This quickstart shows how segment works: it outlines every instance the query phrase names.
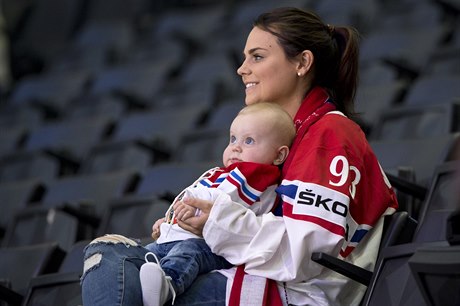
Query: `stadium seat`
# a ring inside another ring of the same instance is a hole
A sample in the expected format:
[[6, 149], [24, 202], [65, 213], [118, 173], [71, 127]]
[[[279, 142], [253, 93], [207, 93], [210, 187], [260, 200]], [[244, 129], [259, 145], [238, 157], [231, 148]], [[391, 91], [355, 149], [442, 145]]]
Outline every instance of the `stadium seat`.
[[149, 102], [149, 106], [150, 106], [159, 110], [175, 107], [188, 107], [193, 105], [209, 109], [216, 105], [216, 102], [219, 98], [219, 88], [211, 82], [207, 83], [203, 83], [199, 79], [191, 82], [174, 82], [161, 90], [158, 96], [153, 99]]
[[142, 16], [149, 7], [149, 0], [133, 0], [129, 2], [122, 0], [116, 0], [112, 1], [110, 6], [107, 6], [107, 3], [103, 0], [95, 0], [88, 4], [85, 14], [84, 22], [88, 23], [96, 21], [113, 22], [134, 22], [138, 18]]
[[[41, 61], [45, 67], [57, 56], [66, 50], [67, 45], [72, 39], [73, 32], [78, 25], [80, 16], [84, 7], [84, 1], [76, 0], [67, 0], [63, 1], [57, 0], [46, 0], [37, 2], [31, 2], [24, 12], [24, 16], [17, 26], [12, 46], [13, 54], [20, 54], [22, 58], [35, 57]], [[7, 1], [11, 3], [17, 1]]]
[[159, 219], [165, 216], [171, 202], [154, 196], [141, 197], [133, 196], [129, 196], [124, 198], [116, 199], [110, 203], [105, 213], [100, 226], [99, 225], [97, 237], [106, 234], [115, 233], [129, 237], [140, 239], [150, 237], [153, 224]]
[[0, 127], [3, 129], [9, 129], [22, 128], [27, 131], [35, 128], [42, 124], [46, 117], [37, 109], [33, 107], [25, 105], [14, 105], [8, 102], [0, 107]]
[[64, 205], [68, 205], [72, 207], [77, 208], [82, 205], [86, 206], [90, 206], [94, 208], [94, 215], [99, 215], [104, 211], [105, 207], [110, 199], [119, 197], [134, 191], [138, 178], [136, 172], [129, 171], [124, 171], [90, 175], [80, 175], [68, 177], [64, 177], [51, 182], [47, 186], [47, 190], [43, 198], [38, 205], [47, 208], [58, 208]]
[[428, 28], [432, 28], [440, 25], [443, 20], [443, 8], [439, 5], [439, 1], [421, 0], [420, 1], [406, 0], [397, 1], [391, 0], [384, 1], [378, 1], [378, 4], [381, 10], [381, 14], [377, 17], [378, 21], [373, 23], [376, 28], [382, 28], [390, 30], [398, 30], [402, 28], [416, 29], [417, 28], [424, 30]]
[[324, 22], [334, 25], [350, 25], [360, 29], [360, 33], [368, 33], [372, 28], [372, 26], [379, 17], [379, 1], [368, 1], [365, 3], [352, 2], [348, 3], [344, 2], [338, 2], [331, 0], [315, 3], [314, 9], [322, 18]]
[[175, 67], [173, 61], [167, 59], [161, 60], [151, 59], [150, 61], [128, 62], [113, 66], [108, 67], [102, 70], [94, 76], [94, 80], [89, 90], [92, 95], [112, 94], [113, 93], [122, 95], [134, 100], [138, 103], [148, 104], [149, 100], [154, 98], [159, 92], [162, 87], [165, 86], [168, 76]]
[[164, 109], [156, 111], [136, 112], [128, 115], [119, 120], [111, 138], [111, 142], [138, 141], [155, 150], [162, 152], [171, 153], [177, 148], [180, 138], [185, 132], [197, 127], [202, 118], [205, 113], [206, 109], [198, 106], [189, 106], [178, 109]]
[[64, 117], [71, 120], [105, 116], [117, 120], [123, 116], [127, 112], [130, 107], [129, 102], [118, 96], [112, 95], [94, 95], [83, 93], [71, 102]]
[[424, 299], [424, 295], [418, 286], [414, 276], [411, 272], [409, 264], [411, 258], [420, 248], [435, 247], [449, 247], [446, 233], [448, 215], [458, 208], [458, 193], [455, 192], [458, 187], [458, 173], [459, 161], [439, 164], [434, 173], [429, 194], [424, 204], [422, 217], [418, 224], [412, 242], [388, 247], [382, 250], [379, 261], [376, 267], [369, 287], [363, 300], [363, 305], [431, 305]]
[[[458, 191], [460, 184], [460, 163], [458, 160], [439, 164], [434, 172], [430, 193], [421, 210], [420, 224], [414, 235], [414, 240], [418, 242], [423, 242], [442, 241], [446, 240], [447, 234], [447, 221], [450, 215], [458, 209], [458, 205], [460, 198]], [[433, 230], [435, 228], [438, 230]]]
[[[199, 82], [216, 84], [224, 97], [231, 97], [236, 92], [241, 92], [243, 88], [242, 82], [236, 71], [238, 67], [234, 61], [231, 53], [227, 51], [217, 52], [211, 52], [204, 52], [190, 59], [189, 63], [187, 64], [178, 77], [179, 81], [187, 83], [194, 81], [200, 81]], [[216, 67], [220, 67], [217, 70]]]
[[23, 152], [31, 152], [44, 151], [64, 161], [73, 162], [77, 164], [83, 159], [91, 148], [95, 145], [104, 140], [111, 128], [113, 123], [111, 118], [107, 117], [98, 117], [96, 118], [89, 118], [60, 121], [46, 124], [34, 129], [27, 138], [23, 146]]
[[185, 188], [193, 184], [197, 178], [207, 170], [217, 166], [213, 163], [206, 162], [198, 163], [185, 163], [171, 162], [152, 166], [143, 170], [142, 172], [139, 184], [134, 194], [137, 196], [154, 196], [172, 199], [180, 193]]
[[[0, 278], [8, 281], [9, 286], [1, 286], [0, 300], [8, 301], [16, 305], [20, 303], [27, 290], [28, 285], [30, 278], [36, 276], [57, 271], [66, 253], [60, 249], [57, 244], [52, 243], [13, 248], [0, 248], [0, 260], [2, 264], [0, 267]], [[11, 301], [11, 296], [16, 299]], [[11, 295], [11, 291], [17, 294]], [[10, 290], [4, 290], [6, 288]]]
[[427, 75], [433, 74], [434, 75], [453, 75], [460, 76], [460, 60], [458, 56], [458, 53], [460, 49], [460, 42], [457, 42], [457, 46], [455, 46], [455, 42], [451, 42], [452, 45], [446, 45], [443, 49], [438, 51], [433, 57], [431, 61], [431, 65], [423, 72]]
[[215, 108], [210, 113], [205, 123], [199, 128], [188, 132], [183, 135], [180, 142], [180, 146], [172, 160], [182, 162], [216, 162], [216, 165], [221, 165], [223, 152], [228, 143], [229, 137], [229, 129], [232, 122], [238, 113], [244, 105], [239, 101], [226, 101]]
[[73, 99], [77, 97], [85, 88], [90, 79], [89, 72], [75, 70], [70, 73], [67, 71], [51, 72], [35, 75], [25, 77], [17, 83], [9, 99], [9, 103], [13, 105], [32, 105], [38, 108], [45, 114], [50, 113], [55, 116], [62, 114]]
[[63, 249], [67, 250], [70, 245], [80, 239], [89, 239], [94, 237], [97, 228], [101, 222], [102, 216], [111, 200], [122, 197], [134, 191], [139, 177], [131, 171], [89, 175], [82, 175], [60, 178], [48, 183], [46, 191], [41, 199], [32, 204], [22, 210], [16, 210], [14, 215], [10, 215], [10, 219], [4, 239], [4, 245], [8, 246], [15, 245], [27, 245], [33, 243], [52, 241], [58, 242]]
[[41, 305], [82, 305], [80, 279], [83, 269], [83, 251], [85, 247], [89, 242], [88, 240], [83, 240], [74, 244], [70, 250], [66, 254], [57, 272], [45, 274], [33, 277], [31, 279], [22, 305], [26, 306]]
[[24, 208], [32, 202], [35, 202], [41, 200], [45, 191], [45, 186], [40, 180], [23, 180], [25, 181], [13, 182], [4, 182], [0, 184], [0, 205], [2, 213], [0, 215], [0, 236], [4, 235], [7, 225], [12, 219], [16, 212]]
[[418, 288], [427, 304], [439, 306], [452, 306], [459, 305], [460, 301], [460, 296], [458, 292], [459, 285], [460, 267], [459, 261], [460, 257], [460, 248], [457, 244], [456, 246], [424, 247], [417, 249], [410, 259], [408, 263]]
[[35, 152], [33, 153], [14, 153], [8, 156], [5, 156], [0, 162], [0, 182], [11, 182], [23, 180], [36, 179], [46, 182], [56, 178], [62, 173], [66, 173], [64, 165], [61, 166], [57, 159], [42, 152]]
[[222, 165], [222, 155], [224, 150], [228, 144], [229, 140], [229, 133], [228, 128], [202, 128], [192, 132], [186, 133], [183, 137], [179, 148], [173, 160], [180, 162], [213, 162], [217, 165]]
[[47, 243], [57, 243], [61, 249], [67, 251], [80, 237], [78, 236], [79, 224], [76, 218], [58, 210], [42, 208], [43, 207], [27, 207], [15, 213], [11, 218], [6, 231], [5, 236], [2, 242], [2, 246], [7, 248], [33, 245]]
[[67, 273], [56, 273], [43, 275], [31, 278], [30, 281], [27, 292], [23, 299], [22, 305], [26, 306], [45, 305], [82, 305], [80, 278], [81, 273], [73, 272]]
[[182, 10], [179, 6], [175, 9], [167, 11], [163, 14], [158, 16], [158, 18], [154, 24], [154, 34], [157, 39], [162, 39], [166, 37], [177, 36], [200, 43], [205, 43], [211, 33], [223, 25], [223, 20], [226, 15], [226, 3], [224, 2], [218, 3], [214, 1], [212, 5], [186, 7], [188, 8]]
[[360, 48], [360, 61], [363, 66], [373, 62], [380, 61], [384, 61], [393, 66], [403, 73], [416, 74], [425, 68], [429, 61], [431, 55], [433, 54], [441, 40], [446, 29], [441, 25], [426, 28], [422, 31], [418, 28], [411, 29], [406, 27], [396, 30], [391, 28], [372, 31], [362, 41]]
[[155, 151], [138, 142], [128, 142], [108, 143], [94, 146], [90, 151], [85, 159], [83, 160], [79, 169], [79, 174], [100, 174], [112, 172], [125, 171], [130, 170], [135, 171], [139, 171], [167, 157], [162, 155], [160, 151]]
[[378, 141], [371, 141], [370, 144], [385, 171], [394, 175], [398, 175], [398, 167], [411, 167], [415, 173], [415, 181], [420, 185], [427, 187], [437, 165], [446, 161], [453, 157], [453, 151], [457, 148], [460, 137], [458, 133], [454, 133], [441, 136], [427, 138], [394, 140], [393, 139]]
[[391, 108], [396, 105], [406, 86], [405, 82], [396, 80], [389, 82], [376, 85], [364, 85], [359, 87], [356, 94], [356, 98], [355, 102], [356, 106], [356, 111], [361, 119], [371, 131], [382, 112]]
[[443, 104], [460, 98], [460, 76], [450, 75], [427, 75], [416, 80], [414, 84], [410, 87], [406, 97], [404, 99], [404, 105], [420, 106], [430, 104]]
[[439, 137], [460, 131], [460, 98], [451, 103], [430, 105], [410, 106], [403, 106], [382, 110], [373, 128], [370, 138], [373, 140], [422, 139], [424, 138]]
[[25, 137], [27, 133], [24, 127], [11, 128], [5, 128], [5, 132], [0, 133], [0, 157], [3, 157], [7, 155], [11, 154], [17, 150], [21, 147]]

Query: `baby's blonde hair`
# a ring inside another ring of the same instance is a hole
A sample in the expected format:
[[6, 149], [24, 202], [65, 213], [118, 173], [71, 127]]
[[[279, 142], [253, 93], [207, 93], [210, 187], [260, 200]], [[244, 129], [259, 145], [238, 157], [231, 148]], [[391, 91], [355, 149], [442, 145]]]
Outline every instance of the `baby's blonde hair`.
[[238, 116], [247, 114], [264, 112], [270, 119], [270, 121], [273, 125], [273, 130], [278, 132], [278, 138], [280, 142], [280, 145], [285, 145], [290, 147], [296, 134], [296, 130], [294, 125], [293, 120], [289, 114], [280, 106], [278, 104], [265, 102], [260, 102], [258, 103], [252, 104], [245, 107], [238, 113]]

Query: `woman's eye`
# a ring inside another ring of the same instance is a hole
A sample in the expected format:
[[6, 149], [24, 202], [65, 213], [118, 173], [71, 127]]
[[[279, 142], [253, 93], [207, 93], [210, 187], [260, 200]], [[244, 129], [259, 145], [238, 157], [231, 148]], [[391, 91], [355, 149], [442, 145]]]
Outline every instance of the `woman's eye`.
[[253, 55], [254, 60], [258, 61], [262, 59], [263, 59], [263, 57], [259, 55], [255, 55], [257, 54]]
[[249, 137], [245, 139], [245, 144], [246, 144], [250, 145], [255, 143], [255, 140], [253, 138]]
[[230, 136], [230, 143], [233, 144], [236, 142], [236, 137], [234, 136]]

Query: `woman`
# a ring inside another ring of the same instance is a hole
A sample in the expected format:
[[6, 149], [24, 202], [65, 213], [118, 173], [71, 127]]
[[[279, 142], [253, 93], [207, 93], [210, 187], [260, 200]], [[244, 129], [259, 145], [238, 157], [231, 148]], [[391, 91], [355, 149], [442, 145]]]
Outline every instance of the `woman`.
[[[357, 305], [364, 294], [364, 287], [311, 261], [311, 252], [324, 252], [368, 269], [373, 269], [381, 236], [383, 216], [394, 212], [397, 204], [394, 194], [377, 160], [358, 125], [348, 118], [353, 115], [353, 100], [357, 84], [358, 43], [356, 31], [347, 27], [335, 28], [325, 24], [314, 14], [293, 8], [281, 8], [259, 16], [248, 38], [244, 51], [245, 60], [238, 71], [246, 87], [246, 105], [264, 101], [279, 104], [292, 116], [297, 129], [297, 135], [291, 148], [291, 152], [282, 169], [282, 182], [278, 190], [282, 200], [277, 212], [258, 217], [233, 202], [217, 205], [197, 199], [177, 203], [175, 209], [179, 213], [182, 205], [190, 205], [203, 210], [201, 215], [178, 223], [184, 228], [204, 237], [213, 252], [224, 257], [233, 264], [240, 266], [232, 287], [233, 272], [213, 273], [200, 276], [188, 291], [176, 298], [175, 305], [223, 305], [230, 295], [230, 304], [245, 304], [245, 298], [265, 300], [271, 304], [318, 305]], [[82, 286], [85, 305], [94, 305], [94, 299], [115, 295], [126, 305], [133, 305], [141, 295], [135, 274], [143, 260], [145, 250], [126, 238], [120, 238], [124, 244], [117, 243], [117, 235], [97, 239], [87, 250]], [[123, 266], [125, 274], [119, 275], [125, 283], [114, 281], [117, 266]]]

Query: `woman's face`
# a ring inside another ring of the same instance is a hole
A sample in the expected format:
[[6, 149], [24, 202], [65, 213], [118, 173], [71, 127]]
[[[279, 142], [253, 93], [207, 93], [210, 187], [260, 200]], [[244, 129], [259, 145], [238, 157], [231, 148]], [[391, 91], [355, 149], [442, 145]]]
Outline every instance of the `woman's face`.
[[245, 90], [246, 94], [245, 103], [248, 105], [264, 101], [278, 104], [285, 108], [287, 103], [298, 100], [298, 93], [296, 89], [299, 84], [296, 67], [296, 63], [288, 60], [282, 48], [278, 42], [276, 36], [255, 26], [248, 36], [244, 52], [244, 61], [237, 71], [241, 77], [246, 88]]

